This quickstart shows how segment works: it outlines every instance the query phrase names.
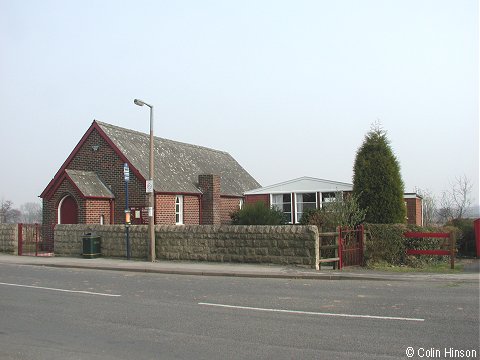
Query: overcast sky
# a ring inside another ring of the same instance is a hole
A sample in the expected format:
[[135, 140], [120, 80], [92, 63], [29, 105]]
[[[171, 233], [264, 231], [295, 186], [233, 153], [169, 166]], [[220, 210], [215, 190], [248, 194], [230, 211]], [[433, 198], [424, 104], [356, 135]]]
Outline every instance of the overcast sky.
[[132, 99], [139, 98], [155, 106], [155, 135], [171, 139], [227, 151], [263, 186], [305, 176], [352, 183], [354, 157], [372, 123], [381, 121], [400, 164], [406, 192], [412, 192], [417, 187], [430, 190], [437, 195], [449, 188], [456, 177], [466, 175], [474, 185], [473, 197], [478, 204], [479, 159], [479, 2], [475, 0], [304, 0], [172, 1], [0, 0], [0, 151], [1, 157], [0, 198], [12, 200], [17, 207], [26, 202], [35, 201], [69, 155], [94, 119], [144, 132], [149, 132], [149, 109], [135, 106]]

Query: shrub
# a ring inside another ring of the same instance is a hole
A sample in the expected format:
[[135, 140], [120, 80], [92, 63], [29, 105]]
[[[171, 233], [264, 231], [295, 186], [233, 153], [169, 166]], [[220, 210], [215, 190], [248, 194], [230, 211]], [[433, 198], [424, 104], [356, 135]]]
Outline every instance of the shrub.
[[365, 224], [365, 235], [366, 233], [364, 259], [367, 266], [373, 263], [382, 262], [386, 262], [392, 265], [399, 265], [405, 263], [405, 252], [406, 248], [403, 234], [407, 229], [406, 225], [400, 224]]
[[329, 203], [320, 209], [309, 209], [305, 211], [300, 222], [301, 225], [315, 225], [322, 231], [336, 231], [338, 226], [346, 226], [353, 228], [362, 223], [365, 217], [366, 210], [360, 209], [358, 202], [358, 196], [351, 194], [347, 195], [343, 198], [342, 192], [336, 192], [336, 199], [342, 199]]
[[357, 152], [354, 164], [353, 189], [353, 193], [358, 196], [360, 207], [367, 210], [365, 221], [371, 223], [388, 224], [405, 223], [406, 209], [403, 198], [404, 186], [400, 172], [400, 165], [391, 148], [385, 131], [381, 129], [379, 125], [375, 125], [366, 136], [363, 143]]
[[457, 229], [457, 246], [459, 255], [468, 256], [475, 256], [476, 252], [475, 238], [474, 227], [474, 219], [456, 219], [447, 223], [447, 226], [451, 226]]
[[232, 214], [230, 216], [232, 220], [232, 224], [237, 225], [283, 225], [287, 223], [286, 215], [280, 210], [273, 208], [268, 207], [266, 204], [260, 201], [252, 204], [245, 204], [243, 208]]
[[440, 249], [441, 246], [445, 239], [430, 238], [405, 238], [403, 234], [406, 232], [449, 232], [456, 231], [455, 228], [449, 227], [440, 228], [430, 227], [421, 227], [412, 225], [398, 224], [365, 224], [365, 230], [366, 236], [365, 263], [370, 266], [376, 263], [387, 263], [394, 266], [405, 265], [413, 267], [421, 267], [427, 264], [431, 264], [449, 261], [449, 256], [430, 256], [420, 255], [406, 256], [406, 249], [416, 249], [420, 250], [433, 249]]

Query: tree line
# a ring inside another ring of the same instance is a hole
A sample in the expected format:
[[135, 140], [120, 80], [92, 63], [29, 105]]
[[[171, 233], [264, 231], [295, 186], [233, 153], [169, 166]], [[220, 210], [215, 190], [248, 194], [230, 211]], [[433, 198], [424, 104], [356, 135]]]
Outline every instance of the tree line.
[[28, 202], [21, 205], [19, 209], [15, 208], [13, 202], [9, 200], [1, 199], [0, 202], [0, 223], [42, 223], [42, 207], [40, 203], [32, 202]]

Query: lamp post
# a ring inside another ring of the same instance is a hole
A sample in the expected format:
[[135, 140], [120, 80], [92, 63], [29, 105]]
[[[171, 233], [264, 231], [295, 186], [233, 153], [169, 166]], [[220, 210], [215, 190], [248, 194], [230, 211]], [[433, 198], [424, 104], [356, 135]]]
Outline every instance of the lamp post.
[[128, 205], [128, 190], [129, 176], [130, 178], [129, 172], [129, 168], [128, 163], [124, 163], [124, 169], [125, 191], [125, 223], [126, 245], [126, 254], [127, 260], [130, 260], [131, 254], [131, 249], [129, 237], [129, 227], [131, 222], [130, 215], [130, 211]]
[[154, 156], [153, 151], [154, 147], [153, 140], [153, 105], [148, 104], [141, 100], [135, 98], [134, 103], [139, 106], [147, 105], [150, 109], [150, 144], [149, 167], [149, 180], [150, 184], [147, 183], [146, 189], [149, 194], [149, 206], [148, 211], [149, 223], [148, 227], [149, 231], [150, 247], [149, 261], [154, 262], [156, 257], [155, 242], [154, 219], [154, 191], [153, 187], [154, 169]]

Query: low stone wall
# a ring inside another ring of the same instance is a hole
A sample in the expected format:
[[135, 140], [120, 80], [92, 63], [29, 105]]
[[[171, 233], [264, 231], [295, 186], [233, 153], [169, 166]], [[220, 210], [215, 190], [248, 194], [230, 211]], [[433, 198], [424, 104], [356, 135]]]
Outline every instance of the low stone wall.
[[18, 255], [18, 224], [0, 224], [0, 252], [4, 252], [9, 254]]
[[[173, 260], [194, 260], [199, 261], [264, 263], [305, 265], [318, 269], [318, 229], [314, 226], [298, 226], [294, 225], [278, 226], [240, 226], [226, 225], [216, 226], [202, 225], [166, 226], [156, 225], [155, 229], [156, 237], [156, 254], [158, 259]], [[125, 228], [123, 225], [82, 225], [57, 225], [55, 229], [55, 254], [59, 256], [79, 256], [82, 252], [82, 235], [86, 233], [95, 233], [101, 237], [101, 246], [102, 256], [109, 257], [125, 257], [126, 253]], [[132, 258], [147, 259], [149, 249], [148, 226], [130, 226], [130, 238], [132, 253]]]
[[[83, 250], [83, 235], [89, 233], [94, 233], [101, 237], [101, 250], [102, 256], [109, 257], [126, 257], [126, 251], [125, 228], [123, 225], [100, 225], [86, 224], [64, 225], [60, 224], [55, 227], [54, 234], [54, 252], [56, 256], [78, 256], [82, 254]], [[131, 257], [140, 259], [148, 257], [149, 246], [148, 239], [148, 226], [130, 226], [129, 236], [131, 245]]]

